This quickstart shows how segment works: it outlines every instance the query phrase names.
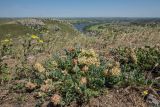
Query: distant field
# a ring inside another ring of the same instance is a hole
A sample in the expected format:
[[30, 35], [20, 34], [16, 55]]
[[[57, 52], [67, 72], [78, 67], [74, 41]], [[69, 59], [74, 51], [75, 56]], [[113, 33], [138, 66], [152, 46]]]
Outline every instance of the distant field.
[[[27, 34], [37, 34], [37, 35], [45, 33], [45, 32], [42, 31], [42, 29], [38, 30], [39, 29], [34, 28], [34, 26], [25, 26], [19, 23], [18, 22], [19, 19], [0, 19], [0, 39], [4, 39], [6, 37], [11, 36], [9, 37], [25, 36]], [[66, 24], [61, 23], [58, 21], [48, 20], [44, 20], [45, 26], [43, 26], [43, 27], [44, 30], [48, 30], [48, 32], [53, 33], [57, 30], [60, 30], [61, 28], [61, 32], [66, 33], [64, 32], [68, 32], [72, 33], [73, 31], [73, 29]]]
[[160, 40], [160, 24], [145, 24], [147, 25], [139, 24], [139, 25], [131, 23], [132, 24], [112, 23], [114, 24], [108, 23], [110, 24], [106, 23], [107, 24], [103, 23], [105, 24], [97, 24], [89, 26], [85, 28], [85, 32], [89, 35], [92, 35], [97, 37], [101, 39], [103, 42], [100, 43], [104, 43], [107, 47], [107, 45], [112, 46], [124, 46], [139, 47], [147, 45], [151, 46], [158, 45]]

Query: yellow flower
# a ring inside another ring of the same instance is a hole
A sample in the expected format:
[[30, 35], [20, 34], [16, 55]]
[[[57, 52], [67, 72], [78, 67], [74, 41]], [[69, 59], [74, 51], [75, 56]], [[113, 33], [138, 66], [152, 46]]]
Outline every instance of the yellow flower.
[[12, 43], [12, 39], [5, 39], [0, 42], [3, 44], [8, 45]]
[[97, 55], [94, 51], [93, 49], [86, 50], [82, 49], [80, 55], [84, 56], [97, 57]]
[[137, 58], [135, 50], [131, 48], [127, 49], [129, 50], [126, 50], [129, 56], [129, 57], [133, 63], [137, 64]]
[[10, 40], [9, 39], [5, 39], [4, 42], [9, 42]]
[[35, 35], [32, 35], [31, 38], [34, 39], [39, 39], [39, 37]]
[[130, 54], [131, 60], [132, 62], [136, 64], [137, 64], [137, 60], [138, 60], [136, 55], [133, 53]]
[[34, 69], [38, 71], [39, 72], [44, 72], [45, 70], [45, 69], [42, 64], [38, 63], [37, 62], [34, 66]]
[[87, 50], [82, 49], [81, 52], [78, 57], [78, 62], [83, 65], [93, 65], [91, 64], [98, 66], [100, 65], [100, 62], [97, 54], [95, 53], [93, 49]]
[[112, 76], [119, 76], [121, 72], [121, 69], [118, 67], [116, 66], [112, 68], [111, 72]]
[[142, 94], [145, 95], [143, 96], [148, 95], [148, 90], [145, 90], [145, 92], [144, 90]]
[[105, 77], [110, 76], [120, 76], [121, 72], [121, 70], [120, 66], [116, 65], [117, 66], [114, 66], [111, 68], [104, 70], [103, 74], [104, 72], [104, 76], [107, 76]]
[[12, 39], [5, 39], [0, 42], [4, 43], [8, 43], [12, 41]]
[[44, 43], [44, 41], [40, 39], [39, 40], [38, 42], [40, 43]]

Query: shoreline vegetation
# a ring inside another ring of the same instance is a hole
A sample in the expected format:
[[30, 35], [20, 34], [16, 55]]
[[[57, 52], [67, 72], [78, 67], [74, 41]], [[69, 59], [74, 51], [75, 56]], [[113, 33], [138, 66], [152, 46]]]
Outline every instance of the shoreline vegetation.
[[109, 106], [114, 107], [143, 107], [160, 106], [160, 18], [0, 18], [0, 99], [0, 105], [3, 107], [18, 106], [29, 107], [45, 107], [49, 106], [54, 107], [60, 106], [69, 107], [77, 107], [100, 106], [105, 107]]

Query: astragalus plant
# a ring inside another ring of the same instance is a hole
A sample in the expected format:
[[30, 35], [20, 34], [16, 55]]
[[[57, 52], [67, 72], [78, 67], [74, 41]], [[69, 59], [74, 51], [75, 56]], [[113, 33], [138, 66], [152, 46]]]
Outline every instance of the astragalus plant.
[[[51, 101], [53, 105], [67, 105], [74, 101], [80, 104], [89, 101], [90, 98], [93, 97], [97, 96], [101, 94], [106, 86], [106, 82], [110, 81], [114, 81], [114, 79], [119, 77], [121, 73], [121, 70], [120, 65], [114, 65], [109, 67], [100, 57], [93, 49], [87, 49], [89, 50], [78, 48], [68, 48], [70, 49], [65, 49], [64, 53], [54, 55], [54, 57], [48, 60], [44, 63], [42, 63], [36, 62], [31, 72], [33, 74], [29, 76], [25, 85], [27, 91], [30, 92], [36, 92], [36, 98], [41, 98], [46, 99], [44, 98], [50, 97], [50, 101]], [[112, 80], [107, 79], [112, 76]], [[108, 73], [108, 75], [105, 74]]]

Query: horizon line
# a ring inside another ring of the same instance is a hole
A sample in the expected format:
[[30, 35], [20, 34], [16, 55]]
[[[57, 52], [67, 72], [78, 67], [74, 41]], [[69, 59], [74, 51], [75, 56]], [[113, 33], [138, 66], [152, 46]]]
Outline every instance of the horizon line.
[[113, 17], [115, 16], [111, 17], [113, 16], [109, 16], [107, 17], [108, 16], [104, 17], [103, 16], [101, 17], [102, 16], [99, 17], [94, 16], [86, 17], [85, 16], [79, 17], [75, 16], [75, 17], [70, 16], [62, 17], [46, 16], [26, 16], [22, 17], [24, 16], [14, 17], [4, 17], [0, 16], [0, 18], [160, 18], [160, 17], [149, 17], [151, 16], [145, 17], [140, 17], [142, 16], [136, 17], [129, 17], [123, 16], [125, 17], [121, 16], [123, 17]]

